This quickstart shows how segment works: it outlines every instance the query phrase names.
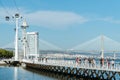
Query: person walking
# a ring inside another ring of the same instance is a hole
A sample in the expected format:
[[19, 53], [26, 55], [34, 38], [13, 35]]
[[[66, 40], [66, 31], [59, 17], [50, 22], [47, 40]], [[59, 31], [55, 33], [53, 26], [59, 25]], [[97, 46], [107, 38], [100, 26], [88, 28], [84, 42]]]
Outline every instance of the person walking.
[[112, 68], [113, 70], [114, 67], [114, 62], [113, 58], [111, 62]]

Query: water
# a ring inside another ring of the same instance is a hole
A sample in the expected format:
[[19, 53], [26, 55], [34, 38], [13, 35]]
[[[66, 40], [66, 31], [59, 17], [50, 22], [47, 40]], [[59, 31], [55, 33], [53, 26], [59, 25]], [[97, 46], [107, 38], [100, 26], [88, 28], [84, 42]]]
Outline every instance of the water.
[[27, 70], [28, 69], [24, 69], [20, 67], [0, 67], [0, 80], [57, 80], [54, 78], [50, 77], [40, 74], [36, 73], [38, 72]]
[[32, 69], [27, 69], [29, 68], [25, 69], [21, 67], [10, 67], [0, 66], [0, 80], [85, 80], [82, 78], [75, 77], [67, 75], [66, 75], [55, 73], [41, 71], [37, 71]]

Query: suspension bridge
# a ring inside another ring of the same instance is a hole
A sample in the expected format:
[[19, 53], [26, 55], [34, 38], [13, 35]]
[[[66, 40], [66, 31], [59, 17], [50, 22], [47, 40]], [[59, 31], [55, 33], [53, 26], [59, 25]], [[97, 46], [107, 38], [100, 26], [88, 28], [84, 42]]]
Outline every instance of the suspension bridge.
[[[93, 51], [100, 52], [102, 47], [103, 47], [105, 52], [109, 52], [118, 51], [119, 53], [120, 49], [120, 42], [114, 40], [104, 35], [101, 35], [93, 39], [81, 44], [74, 47], [69, 50], [73, 50], [84, 51]], [[103, 40], [100, 38], [103, 37]]]

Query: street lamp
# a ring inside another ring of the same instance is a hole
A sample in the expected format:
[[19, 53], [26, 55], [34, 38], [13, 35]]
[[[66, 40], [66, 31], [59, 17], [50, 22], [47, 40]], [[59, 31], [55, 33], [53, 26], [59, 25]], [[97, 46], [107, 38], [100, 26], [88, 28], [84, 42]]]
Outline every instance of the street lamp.
[[24, 20], [21, 27], [22, 28], [22, 32], [23, 36], [22, 34], [23, 39], [22, 37], [23, 44], [24, 56], [25, 59], [26, 57], [26, 46], [27, 48], [26, 44], [27, 40], [26, 35], [26, 28], [30, 27], [28, 26], [26, 20]]
[[[19, 25], [19, 19], [23, 18], [18, 14], [20, 13], [17, 13], [13, 16], [12, 17], [14, 20], [15, 18], [16, 27], [15, 32], [16, 30], [15, 37], [15, 56], [14, 60], [17, 61], [18, 61], [18, 31], [19, 27], [18, 29]], [[8, 21], [10, 20], [10, 17], [8, 16], [5, 17], [7, 22]]]

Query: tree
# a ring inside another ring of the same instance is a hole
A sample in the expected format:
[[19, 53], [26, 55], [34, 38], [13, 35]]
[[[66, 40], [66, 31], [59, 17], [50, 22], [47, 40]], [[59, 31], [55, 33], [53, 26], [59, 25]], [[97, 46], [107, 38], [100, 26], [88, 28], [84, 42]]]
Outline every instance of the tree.
[[6, 50], [4, 49], [0, 49], [0, 58], [12, 58], [13, 56], [13, 51]]

